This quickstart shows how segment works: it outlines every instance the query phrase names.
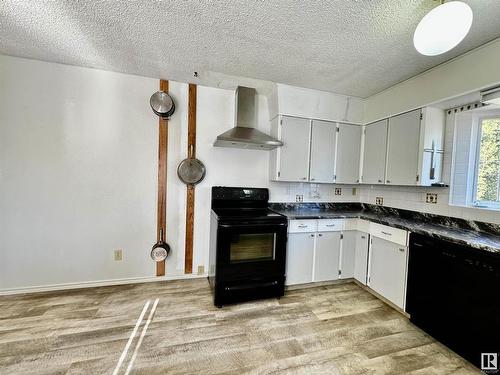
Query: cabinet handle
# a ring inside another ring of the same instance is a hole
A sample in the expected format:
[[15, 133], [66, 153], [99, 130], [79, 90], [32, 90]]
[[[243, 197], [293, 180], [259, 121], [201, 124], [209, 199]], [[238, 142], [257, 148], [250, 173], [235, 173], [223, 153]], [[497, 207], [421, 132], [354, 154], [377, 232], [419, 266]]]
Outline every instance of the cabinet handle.
[[381, 183], [384, 181], [380, 179], [379, 178], [378, 182]]
[[306, 180], [307, 178], [306, 177], [302, 177], [301, 180]]
[[363, 239], [367, 238], [365, 236], [361, 236], [362, 240]]
[[389, 236], [392, 236], [392, 233], [387, 232], [383, 231], [381, 231], [381, 233]]
[[302, 224], [297, 226], [300, 228], [306, 228], [309, 226]]
[[391, 183], [391, 181], [390, 180], [386, 180], [387, 183]]
[[319, 238], [320, 237], [324, 236], [322, 234], [318, 234]]
[[401, 252], [405, 252], [405, 249], [403, 248], [399, 248], [400, 253]]
[[313, 181], [316, 179], [314, 178], [312, 178], [309, 180]]
[[316, 235], [314, 234], [310, 234], [310, 237], [314, 237]]
[[326, 227], [333, 227], [336, 225], [334, 224], [326, 224]]

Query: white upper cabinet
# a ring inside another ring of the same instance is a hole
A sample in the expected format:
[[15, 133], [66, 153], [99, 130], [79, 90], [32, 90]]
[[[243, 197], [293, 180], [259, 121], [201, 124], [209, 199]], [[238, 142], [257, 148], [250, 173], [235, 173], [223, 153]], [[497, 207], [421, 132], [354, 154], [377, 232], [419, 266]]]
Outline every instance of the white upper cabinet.
[[276, 181], [351, 184], [359, 183], [416, 186], [427, 186], [441, 182], [442, 167], [444, 151], [443, 147], [445, 119], [444, 111], [438, 108], [427, 107], [395, 116], [364, 126], [304, 118], [279, 115], [271, 121], [271, 135], [283, 141], [284, 145], [270, 152], [270, 179]]
[[334, 183], [335, 167], [335, 154], [336, 132], [336, 124], [331, 122], [312, 120], [312, 126], [310, 168], [309, 180], [313, 182], [330, 183]]
[[419, 183], [418, 172], [421, 118], [421, 109], [416, 110], [389, 118], [387, 156], [386, 184], [394, 185], [416, 185]]
[[426, 186], [436, 183], [441, 182], [442, 174], [442, 168], [444, 153], [444, 140], [445, 116], [445, 112], [439, 108], [427, 107], [422, 110], [423, 118], [421, 127], [422, 131], [419, 152], [421, 156], [419, 160], [419, 166], [420, 184]]
[[339, 126], [337, 145], [336, 170], [336, 177], [335, 182], [337, 183], [354, 184], [359, 183], [359, 171], [361, 144], [362, 126], [354, 125], [340, 123]]
[[271, 133], [276, 134], [281, 141], [283, 141], [284, 145], [271, 152], [271, 179], [285, 181], [307, 181], [309, 173], [310, 137], [311, 125], [311, 120], [299, 118], [283, 116], [271, 125], [278, 128]]
[[361, 183], [369, 184], [380, 184], [384, 183], [386, 162], [387, 140], [388, 120], [386, 119], [365, 126], [364, 131], [364, 143], [363, 162]]

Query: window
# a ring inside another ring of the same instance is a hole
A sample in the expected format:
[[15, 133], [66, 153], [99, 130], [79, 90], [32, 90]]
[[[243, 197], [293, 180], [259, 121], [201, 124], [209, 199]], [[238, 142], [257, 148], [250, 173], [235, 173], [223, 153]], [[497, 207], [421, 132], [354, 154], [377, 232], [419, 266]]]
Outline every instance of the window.
[[478, 207], [495, 208], [500, 209], [500, 117], [483, 117], [478, 120], [477, 139], [474, 178], [474, 191], [473, 204]]
[[489, 105], [469, 110], [447, 112], [447, 134], [445, 138], [448, 143], [445, 147], [445, 165], [446, 163], [446, 149], [452, 151], [448, 155], [451, 174], [449, 178], [450, 186], [450, 205], [500, 211], [500, 106]]

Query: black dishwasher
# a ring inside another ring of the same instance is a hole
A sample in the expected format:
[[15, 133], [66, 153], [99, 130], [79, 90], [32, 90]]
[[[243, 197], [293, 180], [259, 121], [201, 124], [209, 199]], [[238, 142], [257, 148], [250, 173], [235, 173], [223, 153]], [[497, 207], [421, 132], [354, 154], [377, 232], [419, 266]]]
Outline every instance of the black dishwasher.
[[481, 366], [481, 353], [500, 353], [500, 255], [413, 233], [410, 238], [410, 244], [406, 309], [413, 323], [479, 368]]

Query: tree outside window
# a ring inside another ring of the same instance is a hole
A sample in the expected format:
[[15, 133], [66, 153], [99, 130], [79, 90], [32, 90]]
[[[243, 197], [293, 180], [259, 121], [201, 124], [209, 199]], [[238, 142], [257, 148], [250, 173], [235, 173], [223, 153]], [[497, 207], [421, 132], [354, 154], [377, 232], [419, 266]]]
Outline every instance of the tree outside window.
[[494, 208], [500, 208], [500, 118], [485, 118], [481, 120], [478, 135], [478, 152], [476, 162], [475, 205], [479, 206], [484, 206]]

